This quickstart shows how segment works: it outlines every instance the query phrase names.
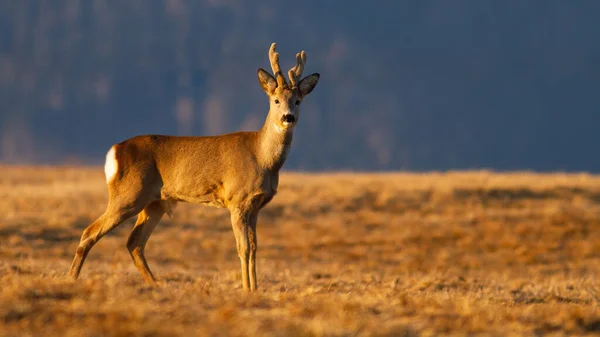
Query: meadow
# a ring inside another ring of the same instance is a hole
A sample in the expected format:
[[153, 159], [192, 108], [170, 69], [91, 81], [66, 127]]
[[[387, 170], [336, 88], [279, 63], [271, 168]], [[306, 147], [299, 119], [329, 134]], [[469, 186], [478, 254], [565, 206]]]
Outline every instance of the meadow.
[[146, 257], [161, 287], [145, 286], [125, 247], [134, 219], [127, 221], [101, 240], [91, 251], [77, 283], [66, 278], [82, 230], [105, 210], [107, 194], [102, 167], [34, 167], [0, 166], [0, 336], [449, 336], [532, 336], [599, 335], [600, 327], [600, 176], [585, 174], [542, 174], [530, 172], [497, 173], [485, 171], [434, 173], [332, 173], [322, 174], [282, 173], [278, 196], [260, 213], [258, 228], [258, 292], [249, 294], [241, 290], [239, 263], [227, 210], [179, 203], [172, 217], [164, 217], [147, 244]]

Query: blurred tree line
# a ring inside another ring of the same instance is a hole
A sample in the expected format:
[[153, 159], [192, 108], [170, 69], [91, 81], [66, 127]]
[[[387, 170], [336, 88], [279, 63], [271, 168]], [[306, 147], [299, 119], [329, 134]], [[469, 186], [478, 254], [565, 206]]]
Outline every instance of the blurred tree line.
[[417, 170], [475, 168], [600, 171], [600, 156], [595, 155], [599, 143], [600, 105], [598, 101], [600, 66], [600, 1], [458, 1], [430, 0], [414, 2], [306, 0], [301, 2], [222, 0], [9, 0], [0, 2], [0, 161], [7, 163], [101, 163], [109, 146], [133, 135], [147, 133], [203, 135], [260, 128], [269, 106], [256, 80], [257, 67], [268, 69], [267, 49], [276, 40], [284, 68], [292, 67], [295, 53], [304, 48], [309, 56], [305, 73], [320, 72], [320, 84], [303, 105], [301, 118], [286, 169]]

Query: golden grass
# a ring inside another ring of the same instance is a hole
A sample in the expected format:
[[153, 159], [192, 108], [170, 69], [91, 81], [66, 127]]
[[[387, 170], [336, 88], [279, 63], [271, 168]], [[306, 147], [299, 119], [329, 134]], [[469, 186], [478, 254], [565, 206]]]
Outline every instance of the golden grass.
[[258, 293], [246, 294], [240, 288], [239, 264], [227, 211], [180, 203], [173, 218], [164, 218], [149, 242], [146, 255], [155, 274], [161, 279], [161, 289], [145, 287], [124, 246], [133, 224], [130, 219], [94, 246], [77, 283], [65, 279], [82, 230], [105, 209], [107, 195], [101, 168], [0, 167], [0, 336], [118, 336], [133, 335], [156, 336], [338, 336], [523, 335], [591, 335], [600, 333], [600, 287], [598, 283], [600, 255], [600, 177], [592, 175], [472, 172], [416, 174], [399, 173], [379, 174], [313, 174], [287, 173], [282, 176], [279, 194], [259, 218]]

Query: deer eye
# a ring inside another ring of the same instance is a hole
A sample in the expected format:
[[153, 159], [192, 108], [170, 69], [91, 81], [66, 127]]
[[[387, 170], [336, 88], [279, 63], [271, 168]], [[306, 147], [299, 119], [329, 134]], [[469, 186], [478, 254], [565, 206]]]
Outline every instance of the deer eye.
[[296, 100], [295, 104], [298, 105], [300, 105], [301, 101], [300, 103], [300, 100]]
[[281, 102], [277, 99], [275, 99], [274, 102], [275, 104], [279, 104]]

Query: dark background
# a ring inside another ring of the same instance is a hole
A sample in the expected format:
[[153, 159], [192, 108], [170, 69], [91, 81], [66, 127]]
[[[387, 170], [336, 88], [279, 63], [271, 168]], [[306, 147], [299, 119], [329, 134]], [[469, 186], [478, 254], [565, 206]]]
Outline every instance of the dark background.
[[144, 133], [205, 135], [260, 128], [269, 104], [256, 79], [257, 67], [269, 68], [267, 54], [270, 43], [276, 40], [285, 70], [293, 65], [295, 52], [305, 49], [309, 57], [305, 73], [321, 72], [321, 82], [305, 102], [286, 170], [435, 170], [488, 168], [500, 170], [527, 169], [546, 171], [600, 171], [600, 1], [484, 1], [400, 1], [316, 0], [294, 1], [258, 0], [1, 0], [0, 5], [0, 161], [6, 163], [101, 163], [109, 146], [131, 136]]

